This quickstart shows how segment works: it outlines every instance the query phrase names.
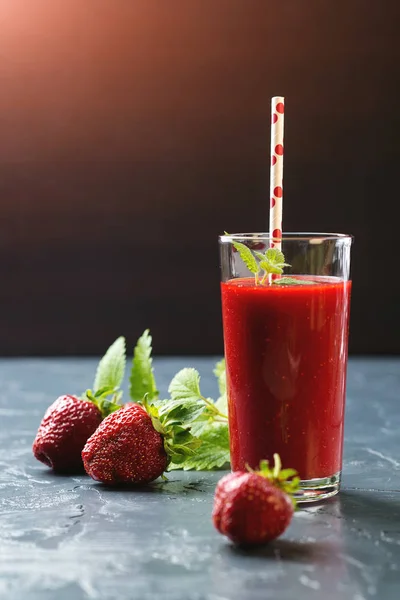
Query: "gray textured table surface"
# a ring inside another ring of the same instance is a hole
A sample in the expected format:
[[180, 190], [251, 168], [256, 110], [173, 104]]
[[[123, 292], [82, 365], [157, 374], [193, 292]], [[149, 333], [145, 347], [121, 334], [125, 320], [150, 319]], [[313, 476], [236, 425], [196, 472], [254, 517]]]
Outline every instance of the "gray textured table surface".
[[[210, 519], [214, 486], [221, 473], [172, 473], [167, 483], [156, 482], [145, 490], [119, 491], [105, 488], [86, 477], [57, 477], [31, 457], [31, 443], [44, 410], [60, 393], [82, 391], [92, 382], [95, 360], [48, 360], [0, 360], [0, 598], [7, 600], [91, 599], [240, 600], [300, 600], [313, 598], [328, 600], [399, 599], [400, 592], [400, 359], [352, 359], [349, 369], [343, 491], [336, 499], [300, 510], [284, 536], [269, 546], [249, 552], [236, 549], [214, 531]], [[171, 376], [182, 366], [195, 365], [202, 374], [205, 393], [215, 394], [210, 359], [155, 360], [159, 384], [164, 391]]]

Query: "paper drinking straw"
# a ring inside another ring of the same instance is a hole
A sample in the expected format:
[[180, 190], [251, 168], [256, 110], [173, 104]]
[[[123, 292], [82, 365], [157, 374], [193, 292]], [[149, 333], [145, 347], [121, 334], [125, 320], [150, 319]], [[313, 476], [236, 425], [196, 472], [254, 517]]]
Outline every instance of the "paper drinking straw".
[[273, 97], [271, 101], [271, 156], [270, 179], [270, 218], [269, 231], [272, 238], [269, 246], [281, 249], [282, 225], [283, 178], [283, 158], [284, 148], [283, 144], [284, 126], [284, 97]]

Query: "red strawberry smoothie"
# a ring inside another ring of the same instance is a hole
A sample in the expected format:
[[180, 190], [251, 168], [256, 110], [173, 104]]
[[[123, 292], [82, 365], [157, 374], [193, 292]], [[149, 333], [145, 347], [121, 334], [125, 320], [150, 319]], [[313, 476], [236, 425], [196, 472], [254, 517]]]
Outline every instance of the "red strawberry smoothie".
[[351, 283], [334, 277], [296, 276], [298, 280], [312, 280], [315, 285], [256, 285], [253, 278], [234, 279], [221, 283], [225, 351], [227, 375], [231, 460], [233, 471], [245, 469], [246, 465], [256, 469], [261, 459], [273, 460], [273, 453], [279, 453], [283, 465], [296, 469], [302, 480], [327, 477], [341, 471], [348, 336]]

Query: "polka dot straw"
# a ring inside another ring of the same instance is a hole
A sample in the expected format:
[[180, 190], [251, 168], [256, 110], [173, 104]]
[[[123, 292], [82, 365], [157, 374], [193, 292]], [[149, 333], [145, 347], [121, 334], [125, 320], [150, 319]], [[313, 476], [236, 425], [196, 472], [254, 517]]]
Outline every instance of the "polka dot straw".
[[284, 97], [273, 97], [271, 101], [271, 156], [270, 179], [270, 219], [269, 230], [270, 234], [273, 238], [270, 242], [271, 247], [281, 248], [282, 226], [282, 211], [283, 189], [283, 160], [284, 148], [283, 144], [284, 122]]

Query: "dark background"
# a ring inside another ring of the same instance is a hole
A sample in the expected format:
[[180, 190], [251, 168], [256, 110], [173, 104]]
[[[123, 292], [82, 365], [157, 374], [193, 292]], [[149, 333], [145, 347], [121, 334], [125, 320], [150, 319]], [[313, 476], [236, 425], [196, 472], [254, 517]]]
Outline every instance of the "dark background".
[[399, 353], [400, 345], [398, 308], [400, 299], [397, 204], [400, 127], [399, 122], [399, 34], [400, 12], [398, 0], [167, 0], [2, 0], [0, 4], [0, 350], [1, 354], [91, 354], [102, 352], [117, 335], [126, 334], [131, 345], [144, 328], [151, 327], [156, 353], [216, 353], [222, 351], [216, 236], [223, 231], [259, 231], [267, 228], [269, 176], [269, 109], [271, 95], [286, 96], [284, 231], [340, 231], [354, 234], [351, 352], [356, 353]]

